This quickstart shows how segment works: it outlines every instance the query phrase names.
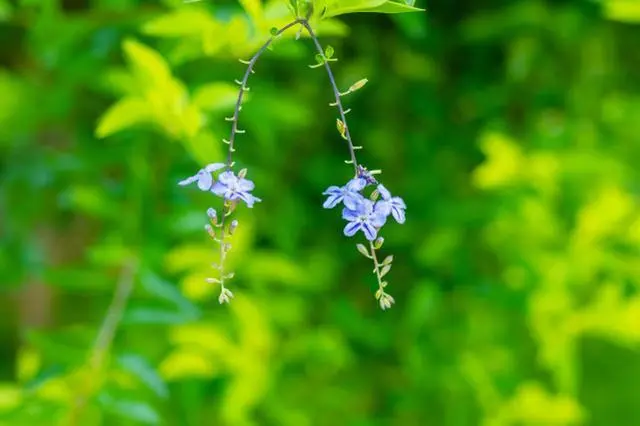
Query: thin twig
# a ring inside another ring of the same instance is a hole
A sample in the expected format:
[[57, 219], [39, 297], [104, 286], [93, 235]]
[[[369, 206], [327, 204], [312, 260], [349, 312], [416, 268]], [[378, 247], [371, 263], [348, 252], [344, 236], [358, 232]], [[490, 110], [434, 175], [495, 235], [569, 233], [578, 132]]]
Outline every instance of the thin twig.
[[351, 138], [348, 124], [347, 126], [346, 114], [340, 99], [341, 96], [338, 88], [328, 60], [326, 57], [317, 37], [309, 24], [308, 20], [301, 20], [300, 23], [306, 29], [313, 41], [319, 54], [321, 55], [335, 96], [335, 103], [339, 110], [342, 122], [344, 125], [345, 131], [345, 135], [349, 148], [351, 159], [350, 161], [352, 164], [357, 175], [358, 166], [355, 153], [355, 149]]
[[[134, 287], [134, 282], [137, 269], [137, 261], [131, 259], [123, 267], [111, 302], [99, 330], [88, 361], [88, 378], [95, 379], [99, 377], [99, 373], [103, 365], [113, 341], [127, 304]], [[75, 398], [69, 414], [68, 425], [73, 426], [77, 424], [89, 396], [87, 393], [91, 392], [91, 386], [84, 386], [78, 392]]]
[[89, 365], [92, 369], [97, 370], [101, 367], [114, 339], [116, 332], [133, 289], [137, 266], [137, 261], [129, 261], [123, 268], [112, 300], [93, 347]]
[[303, 24], [304, 20], [300, 19], [296, 19], [296, 20], [286, 25], [280, 29], [266, 42], [261, 46], [248, 63], [248, 66], [243, 78], [240, 82], [240, 88], [234, 111], [233, 117], [229, 120], [232, 121], [232, 128], [230, 137], [228, 141], [229, 147], [227, 159], [227, 169], [231, 169], [232, 163], [232, 154], [234, 151], [234, 145], [235, 137], [238, 132], [238, 126], [239, 114], [244, 94], [248, 89], [246, 85], [250, 75], [253, 71], [255, 64], [260, 57], [276, 38], [290, 28], [298, 24]]
[[370, 247], [372, 259], [374, 263], [375, 272], [377, 277], [379, 288], [380, 295], [384, 294], [384, 288], [382, 284], [382, 277], [380, 273], [380, 266], [377, 259], [376, 250], [373, 242], [370, 242]]

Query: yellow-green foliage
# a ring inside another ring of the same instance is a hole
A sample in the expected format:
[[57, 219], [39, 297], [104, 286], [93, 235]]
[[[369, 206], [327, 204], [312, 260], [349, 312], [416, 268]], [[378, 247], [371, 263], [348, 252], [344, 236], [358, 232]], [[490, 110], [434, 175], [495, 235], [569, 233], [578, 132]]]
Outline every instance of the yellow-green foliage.
[[[385, 249], [394, 255], [394, 308], [380, 313], [371, 296], [376, 281], [351, 242], [341, 235], [341, 222], [322, 210], [322, 189], [351, 177], [345, 143], [335, 131], [336, 117], [324, 70], [309, 68], [315, 53], [305, 33], [296, 41], [296, 27], [278, 39], [257, 65], [243, 107], [235, 160], [249, 168], [262, 204], [241, 211], [227, 267], [235, 272], [232, 304], [219, 306], [216, 287], [205, 282], [217, 257], [203, 230], [211, 196], [178, 188], [176, 183], [205, 164], [225, 160], [222, 138], [227, 137], [243, 65], [270, 35], [270, 30], [292, 21], [291, 9], [309, 11], [304, 1], [271, 0], [138, 2], [130, 0], [9, 2], [0, 2], [0, 83], [0, 280], [8, 296], [0, 305], [0, 426], [98, 425], [459, 426], [623, 426], [640, 424], [637, 393], [640, 374], [640, 156], [639, 3], [629, 0], [545, 2], [536, 0], [449, 2], [369, 0], [315, 1], [310, 19], [324, 44], [333, 46], [337, 83], [344, 92], [356, 81], [368, 83], [344, 99], [350, 108], [349, 129], [366, 165], [383, 171], [385, 183], [407, 201], [407, 224], [387, 229]], [[114, 292], [127, 300], [109, 335]], [[427, 13], [398, 14], [421, 8]]]

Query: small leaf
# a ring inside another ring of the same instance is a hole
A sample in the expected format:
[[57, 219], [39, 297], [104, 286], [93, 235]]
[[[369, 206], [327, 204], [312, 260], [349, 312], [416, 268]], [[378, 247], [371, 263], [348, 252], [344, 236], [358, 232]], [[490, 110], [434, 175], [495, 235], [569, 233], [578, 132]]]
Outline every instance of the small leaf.
[[358, 251], [366, 257], [369, 258], [371, 258], [371, 256], [364, 245], [359, 243], [359, 244], [356, 245]]
[[389, 264], [387, 264], [381, 269], [380, 273], [380, 277], [384, 277], [391, 269], [392, 266]]
[[295, 18], [299, 16], [298, 11], [297, 0], [289, 0], [289, 6], [291, 11]]
[[274, 27], [273, 26], [270, 30], [271, 37], [272, 36], [274, 37], [277, 36], [279, 31], [278, 28]]
[[335, 52], [334, 53], [334, 49], [332, 46], [328, 45], [325, 50], [325, 57], [329, 59], [330, 58], [332, 58]]
[[390, 0], [332, 0], [327, 2], [327, 9], [324, 18], [327, 18], [350, 13], [358, 13], [362, 12], [375, 13], [400, 13], [424, 11], [413, 6], [414, 1], [402, 3]]
[[346, 134], [346, 127], [344, 123], [339, 119], [338, 118], [336, 124], [339, 132], [344, 139], [347, 139]]
[[100, 138], [104, 138], [122, 130], [144, 123], [150, 123], [152, 119], [151, 115], [148, 110], [148, 105], [141, 99], [131, 97], [127, 97], [120, 100], [110, 107], [100, 118], [96, 130], [96, 137]]
[[135, 354], [125, 354], [118, 357], [117, 361], [121, 368], [131, 373], [150, 389], [160, 397], [165, 399], [169, 394], [168, 387], [152, 365], [143, 357]]
[[261, 0], [239, 0], [240, 3], [250, 17], [254, 23], [259, 24], [263, 21], [263, 17], [264, 13]]
[[155, 50], [133, 39], [128, 39], [123, 42], [123, 49], [131, 67], [138, 79], [139, 84], [145, 85], [148, 87], [162, 86], [172, 79], [170, 68], [165, 59]]
[[382, 289], [378, 289], [375, 294], [375, 296], [376, 300], [380, 299], [381, 295], [382, 297], [383, 291]]
[[217, 23], [214, 19], [213, 15], [209, 13], [203, 8], [180, 8], [173, 12], [162, 14], [146, 22], [141, 29], [143, 33], [151, 36], [169, 38], [183, 38], [187, 37], [200, 36], [213, 28], [215, 29]]
[[318, 54], [315, 55], [315, 58], [317, 62], [317, 64], [321, 65], [324, 64], [325, 60], [323, 56], [323, 55], [318, 53]]
[[357, 91], [366, 85], [368, 81], [369, 80], [365, 78], [358, 81], [351, 86], [348, 91], [351, 92]]

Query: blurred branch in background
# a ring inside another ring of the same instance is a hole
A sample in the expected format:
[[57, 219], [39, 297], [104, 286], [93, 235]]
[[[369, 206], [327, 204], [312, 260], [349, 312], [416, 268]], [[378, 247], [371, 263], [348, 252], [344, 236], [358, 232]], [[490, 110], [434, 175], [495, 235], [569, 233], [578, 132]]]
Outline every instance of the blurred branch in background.
[[84, 424], [79, 420], [86, 405], [87, 399], [93, 396], [89, 392], [95, 392], [101, 385], [101, 379], [104, 374], [105, 360], [109, 355], [111, 347], [128, 302], [134, 287], [137, 270], [137, 260], [128, 260], [122, 268], [120, 277], [116, 285], [112, 300], [101, 324], [87, 363], [86, 381], [77, 391], [73, 398], [74, 403], [70, 412], [68, 422], [69, 426]]

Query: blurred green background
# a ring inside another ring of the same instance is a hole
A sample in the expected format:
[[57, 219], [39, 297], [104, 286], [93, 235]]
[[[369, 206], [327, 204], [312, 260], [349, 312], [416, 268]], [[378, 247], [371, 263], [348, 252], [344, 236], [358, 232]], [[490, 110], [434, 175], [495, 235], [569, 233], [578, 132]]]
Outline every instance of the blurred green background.
[[229, 287], [237, 295], [230, 305], [218, 305], [216, 288], [203, 282], [217, 256], [203, 229], [206, 207], [219, 205], [211, 195], [175, 184], [205, 164], [222, 160], [230, 113], [245, 60], [268, 38], [270, 28], [292, 20], [284, 0], [205, 1], [187, 4], [171, 0], [0, 0], [0, 425], [247, 425], [450, 426], [639, 425], [640, 417], [640, 2], [632, 0], [591, 1], [587, 0], [429, 0], [424, 13], [343, 15], [314, 24], [323, 44], [333, 46], [339, 61], [332, 64], [341, 90], [366, 77], [368, 86], [344, 98], [361, 163], [382, 171], [384, 185], [407, 202], [407, 224], [388, 223], [382, 253], [396, 256], [388, 290], [397, 304], [383, 313], [372, 296], [377, 285], [369, 263], [355, 249], [355, 240], [344, 238], [339, 212], [322, 209], [323, 189], [351, 178], [347, 147], [336, 131], [331, 89], [324, 69], [310, 69], [315, 52], [308, 37], [295, 42], [293, 30], [259, 61], [240, 120], [247, 133], [238, 137], [236, 160], [256, 183], [255, 195], [264, 199], [252, 210], [241, 208], [230, 262], [237, 275]]

